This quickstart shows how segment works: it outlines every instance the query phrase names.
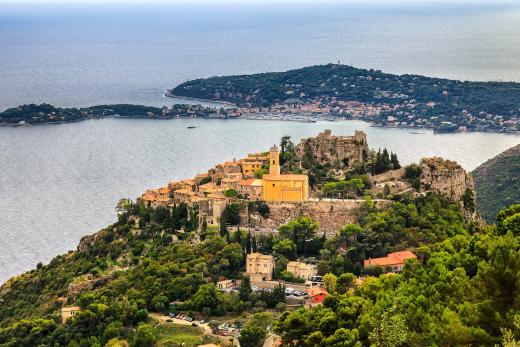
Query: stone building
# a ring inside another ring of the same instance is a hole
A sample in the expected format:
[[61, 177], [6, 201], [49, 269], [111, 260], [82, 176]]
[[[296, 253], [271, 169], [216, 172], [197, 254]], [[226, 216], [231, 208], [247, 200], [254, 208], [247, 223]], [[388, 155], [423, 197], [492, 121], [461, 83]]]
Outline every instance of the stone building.
[[309, 280], [317, 274], [317, 271], [315, 266], [313, 265], [295, 261], [292, 261], [287, 264], [287, 271], [298, 277], [302, 278], [306, 280]]
[[65, 323], [68, 319], [73, 318], [74, 318], [77, 313], [81, 311], [81, 308], [77, 306], [71, 306], [69, 307], [63, 307], [61, 310], [61, 318], [63, 323]]
[[275, 263], [273, 255], [264, 255], [260, 253], [249, 253], [246, 258], [246, 275], [249, 276], [252, 282], [268, 281], [272, 280]]
[[263, 183], [261, 179], [252, 179], [242, 180], [239, 182], [237, 192], [245, 198], [249, 198], [251, 200], [262, 200], [262, 189]]
[[262, 192], [263, 196], [263, 200], [269, 202], [276, 201], [280, 202], [285, 201], [304, 201], [308, 199], [309, 195], [309, 190], [308, 175], [282, 174], [280, 173], [279, 152], [278, 147], [274, 146], [270, 150], [269, 155], [270, 161], [269, 174], [265, 174], [262, 179], [263, 183]]
[[245, 178], [253, 178], [256, 170], [261, 170], [263, 165], [269, 163], [269, 156], [263, 153], [257, 153], [255, 154], [248, 154], [247, 157], [240, 160], [241, 167], [242, 169], [242, 173]]
[[363, 161], [364, 157], [368, 155], [369, 151], [366, 133], [356, 130], [354, 136], [335, 136], [331, 134], [331, 130], [325, 130], [316, 137], [310, 138], [302, 139], [300, 143], [296, 148], [297, 156], [302, 159], [305, 156], [306, 152], [310, 152], [318, 164], [335, 163], [341, 168], [351, 168]]

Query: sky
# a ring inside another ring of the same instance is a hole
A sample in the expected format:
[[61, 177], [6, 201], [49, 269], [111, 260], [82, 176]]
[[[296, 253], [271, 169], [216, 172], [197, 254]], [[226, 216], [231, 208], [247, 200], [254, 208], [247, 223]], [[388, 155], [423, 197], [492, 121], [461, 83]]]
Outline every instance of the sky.
[[0, 0], [0, 4], [49, 4], [53, 3], [68, 4], [95, 4], [118, 3], [134, 3], [138, 4], [157, 3], [169, 3], [174, 4], [178, 3], [189, 4], [199, 3], [220, 4], [251, 4], [274, 3], [278, 4], [283, 3], [320, 3], [329, 2], [327, 3], [358, 4], [360, 3], [365, 4], [369, 3], [376, 4], [383, 4], [387, 5], [392, 3], [401, 4], [405, 3], [414, 4], [437, 4], [441, 3], [446, 4], [462, 3], [466, 4], [477, 3], [475, 4], [490, 3], [494, 4], [499, 3], [515, 4], [518, 0]]

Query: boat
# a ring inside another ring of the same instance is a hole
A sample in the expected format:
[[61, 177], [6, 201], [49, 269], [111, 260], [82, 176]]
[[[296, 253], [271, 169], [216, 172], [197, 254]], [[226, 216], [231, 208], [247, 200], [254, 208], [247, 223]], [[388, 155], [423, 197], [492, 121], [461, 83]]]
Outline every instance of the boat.
[[187, 129], [192, 129], [196, 128], [196, 126], [187, 126]]

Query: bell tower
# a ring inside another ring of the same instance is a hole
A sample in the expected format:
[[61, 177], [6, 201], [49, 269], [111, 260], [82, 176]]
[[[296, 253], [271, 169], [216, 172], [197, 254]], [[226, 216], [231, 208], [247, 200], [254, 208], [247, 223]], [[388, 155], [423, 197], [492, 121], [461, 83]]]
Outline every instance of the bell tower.
[[280, 153], [277, 146], [275, 144], [274, 146], [270, 148], [269, 155], [269, 166], [270, 164], [269, 171], [270, 175], [280, 175], [280, 171], [279, 158]]

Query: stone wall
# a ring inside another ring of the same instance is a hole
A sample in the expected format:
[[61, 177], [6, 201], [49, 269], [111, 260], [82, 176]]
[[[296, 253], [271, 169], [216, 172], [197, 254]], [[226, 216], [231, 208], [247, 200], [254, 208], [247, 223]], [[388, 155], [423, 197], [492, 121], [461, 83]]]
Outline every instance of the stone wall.
[[394, 180], [398, 180], [402, 179], [405, 173], [405, 168], [399, 168], [401, 169], [387, 171], [387, 172], [378, 175], [374, 175], [370, 177], [372, 183], [375, 184]]
[[[256, 227], [277, 229], [281, 224], [285, 224], [292, 220], [302, 216], [308, 216], [320, 223], [319, 232], [324, 232], [328, 234], [336, 234], [344, 225], [357, 222], [364, 205], [364, 200], [348, 200], [324, 199], [322, 200], [309, 200], [302, 202], [297, 202], [269, 203], [270, 212], [268, 218], [264, 218], [256, 213], [251, 214], [251, 226]], [[392, 202], [388, 200], [375, 200], [377, 208], [384, 208], [389, 206]]]
[[368, 154], [368, 146], [366, 133], [356, 130], [354, 136], [336, 136], [332, 135], [330, 130], [325, 130], [316, 137], [303, 139], [296, 147], [297, 156], [301, 159], [305, 156], [306, 151], [311, 151], [315, 161], [320, 164], [338, 164], [340, 168], [351, 168], [358, 163], [363, 161], [364, 155]]

